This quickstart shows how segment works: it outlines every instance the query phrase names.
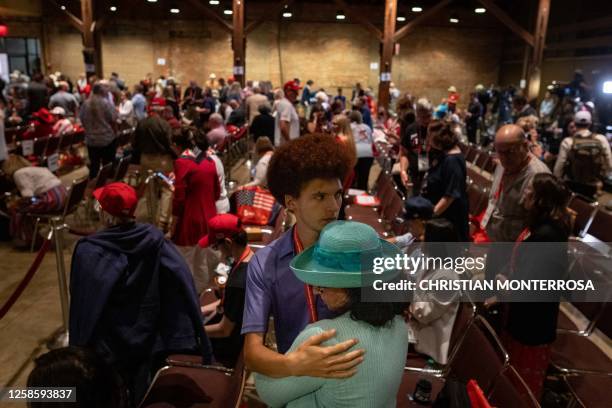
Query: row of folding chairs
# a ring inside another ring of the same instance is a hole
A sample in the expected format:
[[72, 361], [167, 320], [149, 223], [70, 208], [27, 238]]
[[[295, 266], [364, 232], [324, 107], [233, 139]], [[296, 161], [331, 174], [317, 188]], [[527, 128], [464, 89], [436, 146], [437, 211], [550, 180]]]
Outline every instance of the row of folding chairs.
[[405, 198], [393, 180], [389, 171], [382, 170], [378, 178], [375, 187], [375, 196], [380, 201], [379, 205], [371, 207], [367, 206], [362, 206], [350, 203], [351, 197], [345, 197], [349, 202], [344, 208], [346, 219], [365, 223], [371, 226], [383, 237], [398, 235], [404, 232], [404, 218], [403, 218]]
[[[58, 136], [51, 136], [36, 138], [31, 141], [20, 141], [15, 144], [15, 148], [11, 153], [27, 156], [31, 158], [35, 161], [35, 164], [44, 164], [51, 155], [58, 153], [67, 151], [74, 145], [82, 144], [84, 140], [84, 132], [80, 131], [81, 132], [71, 132], [62, 134]], [[31, 153], [26, 155], [25, 148], [24, 149], [26, 143], [32, 143]]]
[[500, 407], [539, 407], [540, 405], [518, 373], [509, 364], [509, 356], [495, 332], [483, 317], [475, 314], [474, 307], [470, 302], [463, 302], [459, 310], [451, 338], [448, 364], [439, 370], [435, 370], [406, 366], [397, 399], [399, 407], [415, 407], [419, 405], [411, 399], [418, 380], [427, 379], [432, 385], [431, 398], [435, 400], [448, 378], [465, 383], [472, 379], [476, 381], [492, 405]]
[[491, 174], [494, 172], [497, 165], [497, 161], [495, 160], [493, 155], [488, 151], [479, 146], [477, 146], [470, 144], [461, 144], [460, 147], [465, 157], [466, 161], [474, 165], [481, 170], [487, 172]]
[[233, 133], [228, 135], [217, 147], [217, 151], [226, 169], [230, 169], [242, 158], [246, 157], [248, 154], [248, 126], [245, 125]]
[[16, 126], [12, 127], [7, 127], [4, 132], [5, 134], [5, 140], [7, 145], [11, 145], [17, 140], [17, 136], [21, 134], [26, 128], [25, 126]]

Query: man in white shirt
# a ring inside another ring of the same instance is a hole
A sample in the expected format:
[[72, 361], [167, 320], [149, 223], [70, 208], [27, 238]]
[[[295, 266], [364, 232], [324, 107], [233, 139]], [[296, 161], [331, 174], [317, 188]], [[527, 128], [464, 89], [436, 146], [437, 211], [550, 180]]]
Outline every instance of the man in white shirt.
[[260, 87], [253, 87], [253, 95], [249, 96], [246, 100], [246, 104], [248, 121], [249, 125], [251, 125], [253, 120], [259, 113], [258, 108], [262, 105], [268, 102], [268, 98], [262, 94]]
[[275, 105], [275, 130], [274, 141], [276, 146], [279, 146], [291, 140], [296, 139], [300, 136], [300, 130], [299, 117], [293, 104], [296, 99], [299, 86], [293, 80], [284, 85], [284, 91], [278, 90], [276, 95], [280, 98]]

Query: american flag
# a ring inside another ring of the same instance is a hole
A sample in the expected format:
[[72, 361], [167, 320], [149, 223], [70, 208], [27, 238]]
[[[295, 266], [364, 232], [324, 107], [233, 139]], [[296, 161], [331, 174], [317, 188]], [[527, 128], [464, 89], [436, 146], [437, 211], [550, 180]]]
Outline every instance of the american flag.
[[252, 206], [252, 207], [268, 211], [272, 211], [275, 203], [274, 197], [269, 193], [264, 192], [255, 190], [245, 189], [237, 192], [236, 198], [238, 206]]

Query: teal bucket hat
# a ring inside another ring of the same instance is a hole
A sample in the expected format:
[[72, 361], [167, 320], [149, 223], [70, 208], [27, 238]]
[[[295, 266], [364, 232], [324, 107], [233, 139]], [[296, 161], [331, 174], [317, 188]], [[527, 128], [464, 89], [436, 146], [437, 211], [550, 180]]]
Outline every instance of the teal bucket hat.
[[354, 288], [367, 286], [375, 280], [391, 281], [399, 272], [396, 268], [382, 270], [381, 273], [373, 273], [375, 258], [394, 258], [402, 253], [398, 247], [380, 238], [374, 229], [370, 226], [362, 223], [349, 221], [336, 221], [327, 225], [322, 231], [317, 243], [295, 257], [291, 262], [290, 267], [298, 278], [305, 283], [315, 286], [337, 288]]

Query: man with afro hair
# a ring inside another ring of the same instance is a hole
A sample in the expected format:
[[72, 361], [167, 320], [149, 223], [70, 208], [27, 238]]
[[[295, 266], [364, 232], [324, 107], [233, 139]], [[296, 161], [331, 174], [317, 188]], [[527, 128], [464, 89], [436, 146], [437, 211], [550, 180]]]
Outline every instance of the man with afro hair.
[[[314, 296], [312, 288], [299, 280], [290, 269], [289, 265], [293, 257], [316, 242], [322, 229], [329, 223], [336, 220], [340, 210], [342, 199], [342, 181], [350, 170], [350, 159], [347, 149], [328, 135], [313, 134], [293, 140], [277, 149], [268, 167], [268, 186], [274, 197], [297, 218], [294, 227], [255, 254], [248, 265], [245, 308], [242, 331], [245, 336], [244, 354], [246, 365], [253, 371], [273, 377], [304, 376], [334, 378], [345, 378], [356, 374], [355, 366], [359, 363], [364, 350], [356, 350], [343, 354], [357, 343], [356, 338], [327, 347], [321, 344], [336, 335], [333, 330], [311, 337], [294, 351], [285, 354], [297, 336], [310, 322], [335, 316], [319, 298]], [[268, 348], [263, 344], [270, 316], [274, 316], [278, 353]]]

